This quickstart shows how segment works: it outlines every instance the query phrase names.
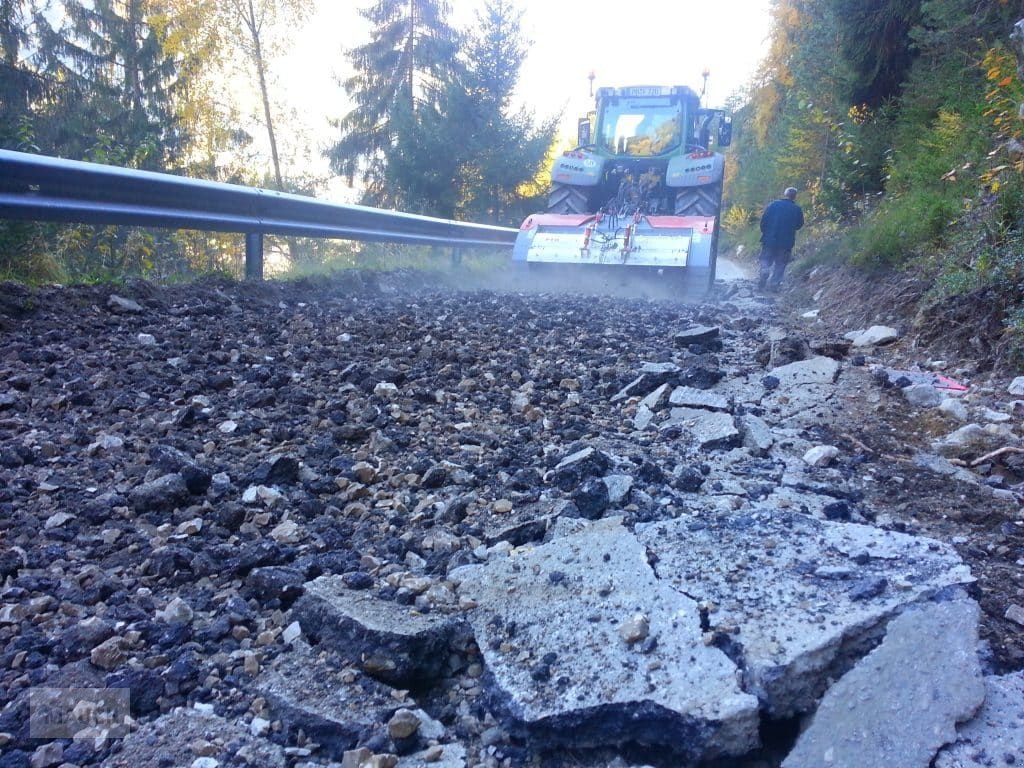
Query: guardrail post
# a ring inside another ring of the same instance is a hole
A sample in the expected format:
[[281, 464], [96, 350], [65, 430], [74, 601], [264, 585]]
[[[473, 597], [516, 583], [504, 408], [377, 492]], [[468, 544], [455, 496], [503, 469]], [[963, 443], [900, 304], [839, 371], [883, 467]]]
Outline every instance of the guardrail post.
[[245, 236], [245, 279], [250, 280], [261, 281], [263, 278], [263, 232], [247, 232]]

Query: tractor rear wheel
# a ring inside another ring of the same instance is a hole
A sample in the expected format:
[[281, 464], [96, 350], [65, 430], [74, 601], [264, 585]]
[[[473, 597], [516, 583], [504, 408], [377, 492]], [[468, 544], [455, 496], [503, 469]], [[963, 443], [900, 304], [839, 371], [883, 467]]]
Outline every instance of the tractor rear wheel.
[[717, 216], [719, 211], [722, 191], [721, 182], [715, 184], [684, 189], [677, 194], [675, 204], [675, 215], [710, 216]]
[[569, 185], [554, 184], [548, 199], [547, 212], [557, 214], [580, 214], [587, 213], [588, 191]]

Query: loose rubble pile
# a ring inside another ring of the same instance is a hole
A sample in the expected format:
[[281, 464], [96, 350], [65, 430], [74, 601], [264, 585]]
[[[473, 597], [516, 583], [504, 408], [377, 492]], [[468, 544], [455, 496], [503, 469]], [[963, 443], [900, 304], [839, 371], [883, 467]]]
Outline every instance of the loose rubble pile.
[[[0, 288], [0, 768], [67, 766], [579, 766], [981, 766], [1024, 762], [1024, 687], [1002, 636], [1024, 613], [1017, 603], [993, 611], [995, 582], [1014, 588], [1001, 564], [1021, 559], [1016, 464], [1024, 455], [1016, 393], [976, 389], [933, 397], [931, 382], [891, 375], [874, 352], [894, 338], [875, 330], [848, 340], [787, 316], [740, 284], [700, 306], [642, 299], [441, 291], [404, 277], [348, 277], [320, 283], [59, 289]], [[894, 470], [999, 518], [1000, 545], [946, 535], [951, 515], [887, 505], [908, 485]], [[854, 428], [882, 413], [899, 412], [931, 436], [887, 455]], [[63, 731], [42, 735], [37, 692], [66, 690]], [[128, 692], [113, 704], [84, 701], [95, 689]]]

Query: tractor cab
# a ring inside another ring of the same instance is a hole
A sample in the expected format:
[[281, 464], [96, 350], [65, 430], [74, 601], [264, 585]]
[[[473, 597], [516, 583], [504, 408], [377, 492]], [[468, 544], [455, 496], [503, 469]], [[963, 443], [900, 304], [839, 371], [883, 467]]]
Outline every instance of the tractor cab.
[[719, 117], [717, 146], [727, 146], [731, 138], [731, 121], [718, 110], [701, 109], [699, 95], [687, 86], [631, 86], [620, 88], [602, 88], [597, 91], [596, 110], [592, 116], [579, 121], [579, 147], [590, 146], [600, 155], [610, 158], [661, 158], [709, 148], [711, 121]]

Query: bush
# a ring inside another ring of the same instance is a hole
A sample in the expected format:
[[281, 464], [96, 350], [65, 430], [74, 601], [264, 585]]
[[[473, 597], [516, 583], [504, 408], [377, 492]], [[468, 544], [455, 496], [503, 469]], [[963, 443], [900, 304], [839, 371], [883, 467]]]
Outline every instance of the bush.
[[851, 260], [854, 265], [864, 267], [894, 267], [903, 265], [924, 246], [937, 243], [948, 234], [961, 210], [959, 200], [941, 190], [927, 189], [917, 189], [901, 197], [887, 200], [875, 211], [864, 219], [861, 226], [851, 231], [847, 246], [852, 255]]

